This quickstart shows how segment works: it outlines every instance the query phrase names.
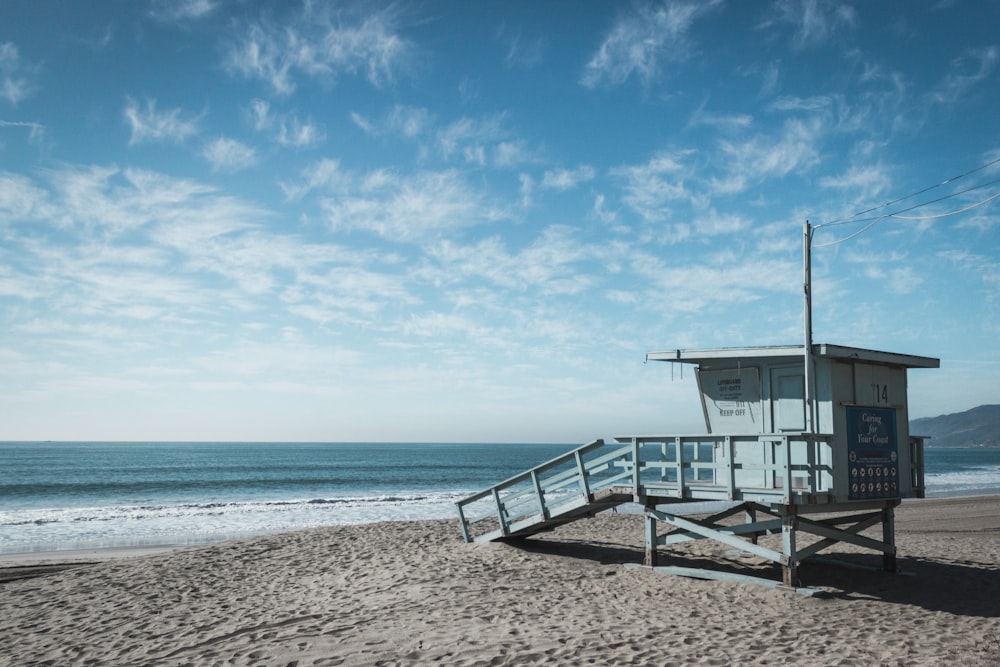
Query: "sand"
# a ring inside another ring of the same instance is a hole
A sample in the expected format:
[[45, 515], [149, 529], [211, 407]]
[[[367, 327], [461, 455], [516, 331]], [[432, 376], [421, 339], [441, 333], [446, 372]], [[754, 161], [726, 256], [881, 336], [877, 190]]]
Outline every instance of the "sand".
[[[642, 523], [638, 515], [608, 514], [571, 524], [522, 545], [462, 543], [456, 521], [397, 522], [325, 528], [163, 552], [101, 553], [4, 558], [0, 565], [42, 568], [28, 576], [0, 582], [0, 665], [528, 665], [927, 665], [995, 665], [1000, 663], [1000, 496], [907, 502], [897, 512], [899, 563], [912, 577], [804, 563], [799, 574], [822, 594], [808, 598], [786, 589], [667, 576], [622, 565], [642, 562]], [[781, 579], [775, 566], [738, 555], [721, 545], [702, 541], [660, 551], [667, 563], [719, 568]], [[836, 546], [833, 555], [858, 564], [879, 565], [880, 555]]]

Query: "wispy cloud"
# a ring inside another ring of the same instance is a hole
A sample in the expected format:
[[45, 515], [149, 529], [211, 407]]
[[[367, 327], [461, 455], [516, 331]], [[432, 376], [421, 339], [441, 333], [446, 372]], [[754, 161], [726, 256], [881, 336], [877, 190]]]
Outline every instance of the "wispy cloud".
[[571, 170], [567, 169], [561, 169], [549, 170], [544, 173], [541, 184], [543, 188], [564, 191], [573, 189], [581, 183], [594, 179], [595, 175], [595, 170], [590, 165], [580, 165], [576, 168]]
[[661, 6], [640, 6], [635, 13], [619, 19], [585, 67], [579, 83], [585, 86], [596, 87], [604, 84], [620, 85], [634, 75], [645, 84], [653, 80], [660, 72], [664, 62], [683, 62], [690, 58], [695, 48], [688, 35], [696, 20], [709, 12], [721, 3], [717, 0], [703, 2], [684, 2], [670, 1]]
[[2, 42], [0, 46], [0, 98], [12, 105], [16, 105], [35, 91], [36, 85], [33, 80], [38, 68], [23, 61], [17, 46], [9, 42]]
[[541, 38], [526, 38], [521, 31], [502, 28], [498, 31], [498, 40], [506, 46], [505, 64], [509, 67], [533, 68], [542, 62], [545, 48], [545, 41]]
[[296, 88], [296, 77], [321, 77], [333, 81], [342, 76], [362, 76], [378, 88], [393, 82], [398, 71], [405, 66], [414, 47], [397, 32], [398, 16], [390, 9], [352, 20], [342, 12], [328, 13], [321, 7], [307, 4], [306, 10], [293, 20], [281, 25], [273, 24], [266, 19], [243, 27], [228, 50], [226, 64], [230, 70], [245, 77], [263, 80], [279, 95], [290, 95]]
[[268, 133], [272, 141], [283, 147], [296, 148], [311, 148], [323, 143], [326, 139], [326, 133], [323, 126], [315, 123], [311, 120], [303, 120], [294, 112], [274, 112], [268, 102], [260, 99], [251, 100], [248, 110], [251, 122], [255, 130]]
[[156, 100], [148, 99], [143, 108], [135, 99], [128, 98], [123, 114], [131, 130], [130, 145], [148, 142], [167, 142], [180, 143], [198, 132], [198, 118], [182, 118], [182, 110], [177, 108], [162, 112], [156, 111]]
[[749, 128], [753, 123], [753, 117], [748, 114], [726, 114], [714, 113], [706, 110], [704, 103], [692, 114], [688, 122], [689, 127], [707, 126], [714, 127], [724, 130], [739, 130]]
[[780, 0], [773, 5], [770, 15], [757, 26], [762, 29], [790, 26], [792, 30], [791, 42], [793, 47], [799, 49], [812, 47], [825, 43], [842, 30], [852, 28], [857, 22], [856, 11], [849, 5], [831, 0]]
[[0, 128], [17, 128], [26, 129], [29, 135], [29, 139], [33, 141], [40, 140], [45, 136], [45, 126], [39, 123], [22, 121], [10, 121], [0, 120]]
[[973, 87], [990, 77], [995, 70], [1000, 57], [1000, 49], [994, 46], [970, 49], [961, 57], [952, 62], [949, 72], [936, 88], [932, 91], [930, 96], [933, 101], [940, 103], [954, 103], [961, 100]]
[[150, 15], [155, 19], [167, 22], [201, 19], [215, 12], [220, 4], [214, 0], [154, 0], [150, 9]]
[[457, 156], [466, 162], [485, 165], [492, 148], [507, 136], [503, 126], [504, 114], [496, 114], [491, 116], [479, 119], [469, 118], [461, 118], [440, 129], [437, 133], [437, 145], [442, 156], [447, 160]]
[[485, 196], [471, 187], [459, 173], [453, 170], [419, 172], [406, 178], [385, 170], [377, 170], [353, 179], [350, 188], [323, 201], [323, 209], [331, 227], [339, 231], [361, 230], [371, 232], [393, 242], [412, 242], [447, 231], [469, 227], [489, 221], [502, 219], [508, 215], [501, 209], [488, 203]]
[[688, 199], [690, 194], [684, 184], [685, 168], [682, 160], [687, 156], [684, 152], [677, 155], [664, 152], [657, 155], [644, 164], [624, 166], [611, 170], [612, 175], [624, 180], [623, 202], [646, 221], [666, 220], [670, 215], [669, 206], [671, 202]]
[[888, 172], [883, 166], [875, 164], [852, 165], [848, 170], [838, 175], [822, 177], [818, 182], [821, 187], [847, 191], [855, 195], [855, 201], [869, 201], [889, 190], [892, 184], [892, 180]]
[[303, 198], [311, 192], [318, 189], [333, 189], [338, 191], [347, 186], [351, 176], [341, 171], [339, 161], [331, 159], [323, 159], [304, 168], [301, 173], [301, 181], [297, 183], [281, 182], [280, 187], [288, 200], [297, 200]]
[[416, 138], [426, 133], [433, 123], [432, 115], [427, 108], [402, 105], [394, 105], [380, 120], [372, 120], [357, 112], [351, 113], [351, 120], [368, 135], [379, 136], [390, 134], [398, 135], [408, 138]]
[[758, 183], [769, 178], [781, 178], [794, 171], [808, 169], [816, 165], [820, 159], [818, 143], [823, 134], [824, 126], [821, 119], [814, 118], [807, 120], [793, 119], [785, 122], [778, 136], [758, 135], [743, 141], [721, 141], [719, 145], [719, 157], [725, 176], [714, 178], [712, 188], [718, 194], [744, 191], [751, 183]]
[[[269, 211], [201, 184], [147, 171], [94, 167], [80, 167], [49, 172], [46, 183], [0, 173], [0, 223], [14, 227], [32, 224], [33, 234], [21, 234], [11, 239], [13, 255], [0, 272], [0, 292], [25, 300], [44, 299], [46, 306], [70, 321], [78, 317], [93, 318], [110, 325], [121, 319], [157, 321], [157, 330], [184, 323], [217, 321], [225, 313], [250, 313], [273, 301], [261, 300], [265, 295], [281, 301], [290, 313], [318, 321], [346, 318], [369, 327], [384, 302], [414, 303], [406, 276], [392, 258], [359, 248], [304, 241], [294, 235], [269, 229], [265, 223], [273, 216]], [[78, 241], [72, 245], [51, 243], [51, 236], [70, 234]]]
[[518, 252], [511, 252], [501, 238], [492, 237], [467, 246], [450, 241], [442, 241], [428, 249], [428, 253], [439, 265], [433, 280], [447, 283], [460, 283], [469, 278], [482, 278], [497, 286], [515, 290], [536, 289], [547, 295], [569, 295], [584, 292], [592, 283], [592, 277], [583, 270], [586, 261], [600, 257], [603, 253], [602, 248], [579, 243], [571, 229], [561, 226], [553, 226], [545, 229], [533, 243]]
[[248, 168], [256, 164], [258, 160], [256, 151], [251, 147], [235, 139], [224, 137], [219, 137], [206, 144], [201, 154], [213, 165], [213, 170], [220, 171], [237, 171]]

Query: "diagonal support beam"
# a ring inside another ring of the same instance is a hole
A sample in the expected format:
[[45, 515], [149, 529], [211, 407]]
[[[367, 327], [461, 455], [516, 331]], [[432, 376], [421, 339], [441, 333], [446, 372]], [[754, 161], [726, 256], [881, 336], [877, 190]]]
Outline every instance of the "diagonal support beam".
[[[781, 531], [782, 523], [781, 519], [772, 519], [772, 520], [729, 526], [715, 526], [705, 521], [693, 522], [710, 530], [714, 530], [731, 535], [748, 535], [752, 537]], [[698, 539], [714, 539], [702, 534], [697, 534], [687, 530], [679, 528], [659, 538], [658, 544], [663, 545], [675, 544]]]
[[[647, 507], [647, 517], [663, 522], [689, 533], [726, 544], [742, 551], [748, 552], [770, 561], [779, 563], [783, 560], [781, 553], [748, 542], [736, 536], [721, 530], [717, 527], [704, 526], [694, 521]], [[745, 524], [741, 529], [751, 524]]]
[[875, 514], [851, 527], [843, 530], [834, 528], [826, 524], [801, 518], [799, 518], [799, 530], [827, 538], [799, 551], [799, 559], [803, 560], [839, 542], [843, 542], [885, 553], [894, 552], [895, 546], [858, 534], [862, 531], [881, 522], [881, 512]]

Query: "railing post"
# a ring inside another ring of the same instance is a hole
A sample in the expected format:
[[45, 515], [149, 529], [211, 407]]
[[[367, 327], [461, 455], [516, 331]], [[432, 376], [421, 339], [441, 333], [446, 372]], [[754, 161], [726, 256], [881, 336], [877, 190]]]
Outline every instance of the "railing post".
[[732, 436], [724, 436], [724, 444], [728, 469], [727, 482], [728, 500], [735, 500], [735, 490], [736, 486], [735, 479], [735, 446]]
[[792, 486], [792, 466], [791, 441], [788, 436], [782, 436], [781, 441], [784, 452], [784, 480], [785, 504], [791, 504], [793, 495]]
[[920, 436], [910, 436], [910, 473], [911, 493], [916, 497], [921, 498], [925, 497], [924, 460], [924, 442], [925, 438]]
[[468, 524], [464, 514], [463, 506], [460, 502], [456, 504], [459, 517], [460, 525], [464, 541], [467, 543], [471, 541]]
[[796, 542], [797, 517], [794, 513], [794, 508], [789, 508], [789, 513], [782, 517], [782, 549], [783, 583], [787, 586], [793, 588], [797, 586], [797, 576], [798, 556]]
[[582, 455], [579, 450], [574, 451], [579, 478], [579, 484], [583, 498], [589, 502], [590, 498], [590, 491], [586, 468], [583, 461]]
[[539, 509], [542, 519], [547, 519], [549, 518], [545, 503], [543, 491], [540, 484], [536, 470], [531, 470], [530, 475], [536, 495], [538, 501]]
[[647, 504], [644, 508], [644, 518], [645, 550], [644, 563], [646, 566], [653, 567], [657, 566], [657, 545], [658, 541], [655, 516], [651, 512], [651, 507]]
[[509, 536], [509, 528], [505, 512], [500, 498], [498, 489], [494, 486], [491, 490], [496, 507], [498, 520], [500, 525], [501, 532], [504, 537]]
[[676, 472], [678, 485], [677, 496], [679, 498], [685, 498], [685, 490], [684, 470], [683, 463], [684, 459], [683, 454], [683, 444], [681, 436], [677, 436], [675, 439], [675, 448]]
[[638, 438], [632, 438], [633, 450], [632, 449], [633, 460], [633, 494], [636, 495], [640, 494], [640, 442]]

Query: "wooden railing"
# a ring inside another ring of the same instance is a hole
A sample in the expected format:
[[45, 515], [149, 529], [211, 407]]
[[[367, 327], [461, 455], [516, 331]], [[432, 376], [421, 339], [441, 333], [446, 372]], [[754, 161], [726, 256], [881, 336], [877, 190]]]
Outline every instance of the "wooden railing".
[[615, 438], [613, 442], [597, 440], [457, 502], [462, 532], [465, 541], [481, 541], [531, 533], [620, 503], [648, 498], [691, 500], [749, 500], [768, 503], [812, 502], [832, 492], [833, 475], [829, 436], [785, 434], [703, 435], [685, 436], [640, 436]]

